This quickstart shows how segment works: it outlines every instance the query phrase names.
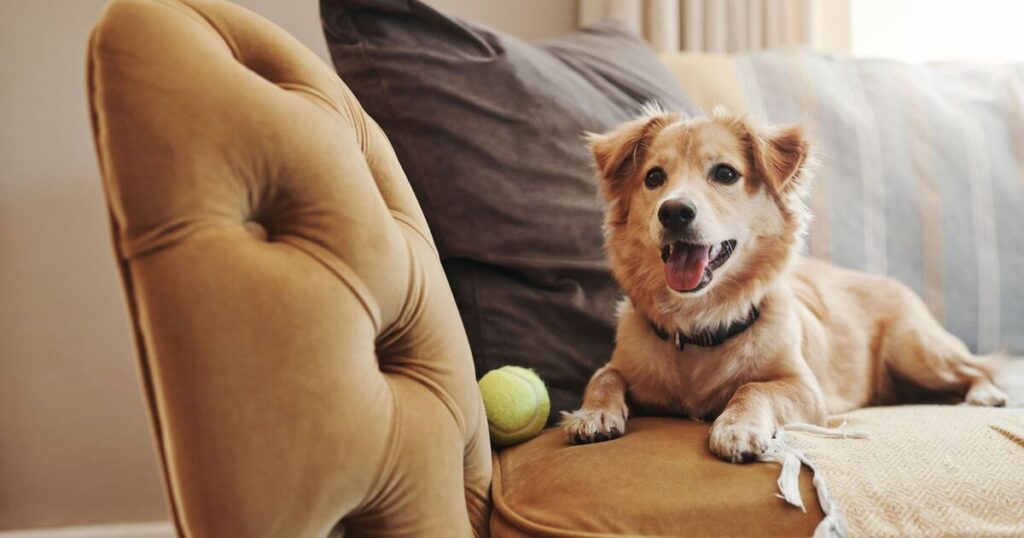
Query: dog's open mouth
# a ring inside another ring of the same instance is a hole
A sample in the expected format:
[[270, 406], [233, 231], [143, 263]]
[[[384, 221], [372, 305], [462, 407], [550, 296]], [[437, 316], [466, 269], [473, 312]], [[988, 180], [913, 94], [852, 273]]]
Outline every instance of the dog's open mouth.
[[704, 245], [694, 244], [677, 241], [665, 244], [662, 248], [661, 256], [665, 266], [665, 276], [668, 286], [675, 291], [683, 293], [695, 292], [707, 286], [713, 278], [713, 271], [725, 263], [732, 253], [737, 243], [735, 240], [728, 240], [721, 243], [710, 245]]

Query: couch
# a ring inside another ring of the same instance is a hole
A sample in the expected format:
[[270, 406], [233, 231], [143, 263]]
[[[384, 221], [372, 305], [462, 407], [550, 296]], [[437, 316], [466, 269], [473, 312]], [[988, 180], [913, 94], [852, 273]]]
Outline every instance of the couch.
[[[813, 499], [800, 511], [776, 496], [779, 467], [771, 464], [732, 465], [714, 459], [705, 448], [708, 424], [661, 417], [632, 419], [629, 434], [613, 442], [570, 447], [556, 428], [529, 442], [498, 452], [491, 447], [469, 344], [427, 223], [387, 137], [331, 69], [284, 31], [242, 8], [215, 0], [114, 0], [96, 26], [89, 45], [88, 85], [95, 139], [108, 200], [113, 243], [133, 324], [140, 370], [175, 524], [181, 536], [451, 536], [812, 535], [824, 515]], [[804, 500], [816, 497], [810, 473], [802, 473], [798, 485]], [[1004, 427], [1010, 437], [1021, 435], [1013, 421]]]

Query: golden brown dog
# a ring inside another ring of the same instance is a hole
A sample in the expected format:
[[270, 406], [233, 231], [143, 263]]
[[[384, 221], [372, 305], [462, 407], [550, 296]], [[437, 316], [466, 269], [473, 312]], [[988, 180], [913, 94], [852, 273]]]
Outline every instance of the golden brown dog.
[[997, 358], [972, 356], [962, 342], [944, 330], [912, 291], [890, 278], [849, 271], [816, 260], [800, 259], [799, 252], [810, 216], [802, 200], [812, 175], [809, 144], [800, 126], [767, 128], [719, 111], [712, 118], [690, 119], [648, 108], [642, 116], [606, 134], [589, 137], [606, 202], [606, 245], [614, 275], [628, 296], [620, 306], [615, 351], [609, 363], [597, 371], [588, 384], [581, 410], [564, 414], [562, 425], [572, 443], [603, 441], [625, 433], [629, 405], [648, 412], [714, 420], [708, 444], [712, 453], [735, 463], [761, 455], [779, 426], [796, 422], [821, 423], [827, 415], [865, 406], [910, 401], [925, 393], [957, 395], [974, 405], [1003, 405], [1006, 397], [991, 381]]

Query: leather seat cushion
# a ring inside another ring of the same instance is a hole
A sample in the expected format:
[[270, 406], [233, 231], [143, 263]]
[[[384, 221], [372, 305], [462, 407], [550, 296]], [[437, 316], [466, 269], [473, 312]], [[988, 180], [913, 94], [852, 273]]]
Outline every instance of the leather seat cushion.
[[810, 536], [823, 516], [807, 469], [800, 473], [800, 490], [808, 511], [804, 513], [776, 496], [779, 465], [766, 463], [732, 464], [717, 460], [706, 448], [709, 425], [686, 420], [652, 417], [631, 419], [629, 433], [618, 439], [590, 445], [569, 446], [560, 429], [552, 428], [530, 441], [495, 454], [491, 531], [493, 537], [545, 536], [707, 536], [711, 535], [748, 536]]

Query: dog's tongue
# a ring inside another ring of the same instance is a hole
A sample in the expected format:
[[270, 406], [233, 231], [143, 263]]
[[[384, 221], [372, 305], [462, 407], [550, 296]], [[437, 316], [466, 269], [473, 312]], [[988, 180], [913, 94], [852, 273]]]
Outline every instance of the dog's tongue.
[[695, 289], [702, 281], [708, 261], [708, 247], [685, 246], [677, 244], [665, 263], [665, 277], [670, 288], [677, 291], [689, 291]]

